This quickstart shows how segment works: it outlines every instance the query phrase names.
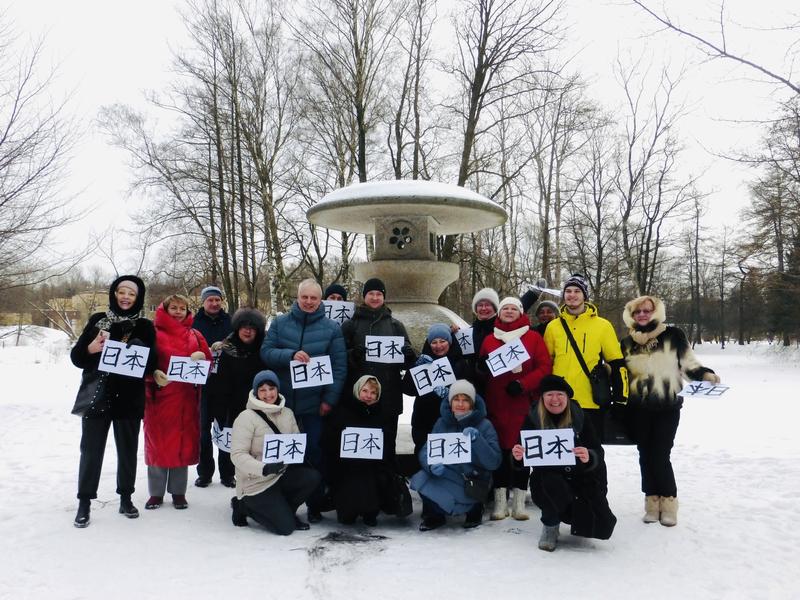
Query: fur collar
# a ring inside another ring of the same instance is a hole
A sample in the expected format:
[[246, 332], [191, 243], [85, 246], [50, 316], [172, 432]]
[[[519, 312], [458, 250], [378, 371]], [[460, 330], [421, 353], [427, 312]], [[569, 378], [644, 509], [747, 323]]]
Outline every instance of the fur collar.
[[[652, 349], [657, 343], [657, 339], [666, 329], [665, 319], [666, 320], [664, 303], [659, 298], [652, 296], [640, 296], [628, 302], [625, 306], [623, 312], [623, 321], [629, 330], [629, 334], [635, 343], [639, 345], [644, 346], [648, 349]], [[650, 321], [644, 325], [639, 325], [635, 320], [633, 316], [633, 312], [639, 305], [648, 300], [653, 304], [654, 308]]]

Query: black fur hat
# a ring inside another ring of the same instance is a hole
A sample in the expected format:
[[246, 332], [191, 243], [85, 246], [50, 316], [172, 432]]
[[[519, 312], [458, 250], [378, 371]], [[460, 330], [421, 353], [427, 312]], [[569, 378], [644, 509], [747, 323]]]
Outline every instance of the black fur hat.
[[244, 307], [237, 310], [232, 317], [231, 322], [233, 331], [236, 332], [243, 327], [248, 326], [253, 327], [260, 334], [264, 333], [266, 326], [266, 318], [260, 311], [254, 308]]

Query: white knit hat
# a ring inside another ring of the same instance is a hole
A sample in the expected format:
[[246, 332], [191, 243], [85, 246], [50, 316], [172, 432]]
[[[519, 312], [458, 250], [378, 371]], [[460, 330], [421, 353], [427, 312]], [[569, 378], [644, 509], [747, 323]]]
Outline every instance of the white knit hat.
[[472, 309], [473, 313], [476, 313], [476, 304], [482, 300], [488, 300], [495, 308], [496, 312], [499, 308], [499, 296], [495, 290], [487, 287], [480, 290], [475, 294], [472, 300]]
[[524, 313], [522, 302], [517, 297], [509, 296], [500, 301], [498, 308], [498, 312], [503, 307], [507, 305], [513, 305], [518, 309], [520, 313]]

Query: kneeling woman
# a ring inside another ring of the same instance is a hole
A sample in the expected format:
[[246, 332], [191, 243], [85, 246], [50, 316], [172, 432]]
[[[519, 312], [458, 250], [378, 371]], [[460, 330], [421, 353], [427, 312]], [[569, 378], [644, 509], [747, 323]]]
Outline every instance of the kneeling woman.
[[[522, 430], [534, 430], [571, 428], [574, 432], [574, 452], [576, 459], [576, 466], [544, 466], [531, 468], [530, 483], [532, 498], [542, 511], [541, 519], [544, 526], [538, 545], [541, 550], [553, 551], [557, 546], [560, 522], [571, 524], [571, 533], [576, 536], [609, 539], [617, 522], [608, 505], [602, 482], [596, 475], [605, 471], [596, 467], [604, 463], [604, 453], [590, 420], [586, 418], [578, 403], [572, 400], [573, 390], [563, 378], [553, 375], [546, 375], [539, 385], [541, 398], [532, 408], [523, 425]], [[522, 461], [524, 450], [518, 443], [511, 451], [515, 461]]]
[[282, 463], [263, 464], [262, 460], [265, 435], [276, 433], [300, 433], [293, 412], [285, 406], [285, 399], [279, 392], [279, 379], [274, 372], [265, 369], [255, 376], [246, 409], [233, 422], [231, 449], [231, 459], [235, 467], [236, 487], [237, 496], [231, 500], [233, 511], [232, 519], [235, 526], [246, 526], [248, 516], [254, 519], [264, 527], [280, 535], [289, 535], [295, 530], [307, 530], [310, 526], [296, 517], [296, 509], [309, 497], [320, 481], [320, 474], [313, 469], [299, 465], [286, 466]]
[[394, 417], [384, 413], [381, 401], [381, 385], [375, 376], [364, 375], [355, 382], [351, 397], [336, 406], [325, 427], [323, 435], [323, 448], [328, 460], [329, 478], [331, 492], [339, 523], [352, 524], [360, 516], [366, 526], [376, 526], [379, 512], [406, 517], [399, 504], [400, 486], [404, 488], [407, 496], [407, 489], [394, 467], [394, 462], [386, 452], [381, 460], [341, 458], [339, 449], [341, 434], [348, 427], [374, 428], [386, 430], [386, 420]]
[[463, 433], [469, 435], [471, 442], [471, 462], [460, 464], [428, 464], [428, 447], [427, 442], [418, 455], [422, 469], [411, 478], [411, 487], [420, 494], [423, 504], [421, 531], [432, 530], [445, 524], [447, 515], [466, 514], [464, 528], [477, 527], [482, 521], [483, 502], [467, 495], [465, 485], [468, 479], [474, 479], [484, 484], [486, 491], [490, 487], [492, 471], [497, 469], [501, 461], [501, 453], [496, 430], [486, 417], [486, 409], [483, 399], [476, 394], [474, 386], [466, 380], [458, 380], [450, 386], [449, 398], [441, 403], [440, 412], [441, 416], [433, 428], [433, 433]]

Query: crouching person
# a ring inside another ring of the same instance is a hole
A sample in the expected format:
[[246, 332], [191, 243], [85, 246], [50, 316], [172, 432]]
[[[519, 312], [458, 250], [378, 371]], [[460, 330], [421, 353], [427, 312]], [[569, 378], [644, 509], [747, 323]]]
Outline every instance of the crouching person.
[[235, 419], [232, 430], [231, 459], [235, 467], [237, 497], [231, 499], [233, 512], [232, 519], [235, 526], [247, 526], [247, 516], [252, 518], [266, 528], [280, 535], [289, 535], [295, 530], [307, 530], [310, 526], [296, 517], [296, 510], [312, 493], [321, 480], [317, 470], [300, 465], [287, 466], [282, 463], [263, 464], [262, 459], [265, 434], [300, 433], [293, 412], [285, 406], [285, 399], [279, 392], [279, 379], [273, 371], [263, 370], [254, 377], [252, 390], [248, 398], [246, 409]]
[[[486, 417], [486, 407], [482, 398], [476, 394], [474, 386], [466, 380], [458, 380], [450, 386], [448, 398], [440, 404], [440, 417], [433, 427], [432, 433], [463, 433], [469, 436], [471, 444], [471, 462], [458, 464], [428, 464], [428, 443], [424, 445], [418, 456], [422, 469], [411, 478], [411, 487], [419, 493], [423, 504], [422, 519], [419, 529], [425, 531], [435, 529], [445, 524], [447, 515], [465, 514], [464, 528], [472, 528], [481, 524], [483, 511], [483, 503], [491, 485], [491, 473], [501, 464], [501, 453], [496, 431]], [[482, 495], [467, 490], [482, 490]], [[482, 496], [479, 500], [476, 495]]]
[[[552, 552], [556, 548], [561, 521], [571, 525], [571, 533], [576, 536], [607, 539], [611, 536], [617, 520], [608, 506], [603, 478], [605, 467], [603, 449], [591, 423], [577, 402], [572, 400], [573, 390], [563, 378], [555, 375], [547, 375], [542, 380], [539, 387], [541, 398], [532, 408], [523, 425], [522, 430], [560, 429], [571, 428], [574, 433], [574, 452], [577, 463], [573, 466], [535, 466], [531, 468], [530, 485], [533, 500], [542, 510], [541, 520], [544, 526], [538, 544], [539, 549]], [[520, 468], [524, 452], [521, 444], [516, 444], [511, 451]]]
[[[387, 419], [394, 419], [394, 414], [387, 414], [381, 401], [381, 384], [375, 376], [364, 375], [355, 382], [351, 398], [343, 399], [334, 409], [323, 432], [323, 449], [327, 456], [331, 493], [339, 522], [343, 524], [353, 524], [359, 516], [367, 526], [376, 526], [379, 512], [406, 517], [410, 512], [410, 496], [404, 479], [397, 472], [394, 466], [395, 462], [389, 454], [384, 451], [382, 459], [341, 458], [340, 453], [340, 441], [342, 432], [349, 427], [355, 427], [387, 430]], [[401, 502], [401, 497], [407, 498], [407, 502]], [[401, 504], [407, 504], [406, 510], [402, 508]]]

